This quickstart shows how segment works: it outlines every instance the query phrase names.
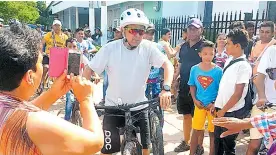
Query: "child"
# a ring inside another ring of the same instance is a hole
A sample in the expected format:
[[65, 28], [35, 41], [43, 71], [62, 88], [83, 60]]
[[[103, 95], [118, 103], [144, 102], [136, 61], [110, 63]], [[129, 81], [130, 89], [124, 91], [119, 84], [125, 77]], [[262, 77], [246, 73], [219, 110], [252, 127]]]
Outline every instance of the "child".
[[220, 80], [222, 76], [223, 72], [221, 68], [212, 62], [213, 58], [214, 60], [215, 52], [214, 43], [208, 41], [204, 41], [200, 48], [199, 56], [202, 58], [202, 62], [196, 65], [191, 68], [190, 77], [188, 84], [190, 87], [190, 92], [194, 102], [195, 106], [194, 115], [193, 119], [192, 124], [193, 131], [191, 141], [190, 155], [200, 155], [204, 153], [204, 150], [202, 144], [198, 144], [198, 138], [204, 131], [206, 116], [208, 119], [208, 128], [210, 136], [210, 155], [214, 155], [214, 126], [212, 122], [213, 118], [211, 109], [213, 109], [215, 99], [216, 99], [219, 87]]
[[[251, 78], [252, 73], [252, 69], [250, 65], [246, 60], [246, 56], [244, 52], [248, 45], [248, 33], [244, 30], [239, 29], [235, 29], [230, 31], [227, 37], [226, 51], [230, 57], [225, 63], [224, 72], [220, 84], [217, 98], [215, 102], [216, 114], [217, 117], [228, 117], [243, 118], [246, 112], [245, 105], [245, 98], [247, 94], [248, 90], [249, 79]], [[235, 141], [238, 135], [239, 134], [235, 134], [231, 135], [221, 138], [220, 135], [228, 129], [217, 126], [215, 128], [215, 155], [220, 155], [224, 154], [231, 155], [235, 155], [235, 149], [236, 143]]]

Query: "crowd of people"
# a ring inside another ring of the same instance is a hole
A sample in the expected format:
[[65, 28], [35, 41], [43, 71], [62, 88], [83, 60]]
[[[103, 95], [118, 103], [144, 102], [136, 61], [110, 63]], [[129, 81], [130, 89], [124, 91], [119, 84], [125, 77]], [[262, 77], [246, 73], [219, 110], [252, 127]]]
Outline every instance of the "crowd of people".
[[[207, 130], [210, 136], [210, 155], [235, 155], [236, 139], [240, 130], [250, 128], [250, 142], [246, 155], [258, 154], [263, 139], [266, 148], [271, 148], [275, 134], [275, 111], [272, 107], [276, 104], [276, 53], [275, 24], [271, 21], [265, 21], [258, 28], [259, 34], [254, 37], [255, 24], [251, 22], [233, 22], [228, 33], [218, 33], [215, 43], [205, 39], [203, 35], [204, 28], [202, 22], [196, 18], [190, 19], [175, 47], [170, 44], [171, 34], [170, 28], [162, 28], [161, 37], [156, 44], [154, 38], [156, 31], [155, 27], [143, 12], [137, 9], [131, 8], [123, 12], [120, 18], [120, 26], [109, 30], [108, 34], [109, 42], [103, 46], [101, 42], [102, 33], [100, 28], [95, 28], [95, 32], [92, 36], [87, 24], [84, 28], [77, 28], [74, 33], [67, 29], [62, 29], [62, 23], [58, 20], [53, 20], [52, 31], [44, 33], [38, 24], [35, 31], [23, 25], [15, 23], [11, 25], [9, 29], [0, 29], [0, 154], [45, 155], [93, 154], [101, 150], [101, 154], [112, 154], [120, 151], [120, 144], [119, 127], [124, 126], [124, 119], [112, 115], [104, 117], [102, 126], [95, 110], [93, 99], [94, 86], [90, 81], [93, 75], [97, 85], [100, 75], [104, 74], [103, 91], [103, 105], [112, 106], [125, 103], [131, 104], [144, 101], [150, 96], [154, 98], [159, 97], [162, 109], [169, 110], [171, 105], [176, 101], [178, 113], [183, 115], [183, 141], [175, 148], [174, 152], [182, 152], [190, 150], [190, 155], [202, 155], [204, 151], [203, 143], [206, 118], [208, 122]], [[54, 47], [67, 48], [78, 51], [82, 55], [81, 70], [80, 75], [68, 74], [66, 69], [60, 77], [55, 79], [52, 85], [47, 91], [43, 92], [49, 67], [50, 51]], [[135, 125], [141, 128], [141, 141], [143, 148], [143, 155], [150, 155], [150, 137], [147, 105], [132, 109], [132, 114], [139, 119]], [[66, 96], [65, 121], [46, 112], [54, 102], [65, 95]], [[69, 123], [72, 113], [72, 105], [75, 99], [79, 101], [81, 114], [83, 121], [83, 126], [79, 127]], [[36, 99], [29, 101], [36, 91], [38, 87], [40, 94]], [[109, 113], [120, 114], [120, 112], [110, 110]], [[89, 54], [96, 54], [90, 60]], [[97, 46], [102, 46], [98, 52]], [[109, 137], [109, 141], [104, 140]]]

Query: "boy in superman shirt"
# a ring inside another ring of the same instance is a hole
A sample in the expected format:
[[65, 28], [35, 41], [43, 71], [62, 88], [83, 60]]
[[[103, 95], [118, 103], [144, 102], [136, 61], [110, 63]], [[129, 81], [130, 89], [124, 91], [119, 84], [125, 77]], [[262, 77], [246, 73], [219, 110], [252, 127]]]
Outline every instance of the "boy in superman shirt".
[[188, 83], [190, 87], [190, 92], [194, 102], [195, 106], [194, 114], [192, 124], [193, 131], [191, 140], [190, 155], [200, 155], [204, 153], [204, 150], [202, 144], [204, 142], [198, 142], [198, 138], [204, 131], [205, 121], [207, 116], [208, 122], [208, 129], [210, 136], [210, 155], [214, 155], [214, 126], [212, 122], [213, 118], [212, 112], [213, 113], [210, 109], [214, 109], [213, 107], [218, 93], [219, 85], [223, 72], [221, 68], [212, 62], [213, 58], [214, 60], [215, 52], [214, 43], [208, 41], [204, 41], [200, 48], [199, 55], [202, 60], [202, 62], [192, 67], [190, 73], [190, 77]]

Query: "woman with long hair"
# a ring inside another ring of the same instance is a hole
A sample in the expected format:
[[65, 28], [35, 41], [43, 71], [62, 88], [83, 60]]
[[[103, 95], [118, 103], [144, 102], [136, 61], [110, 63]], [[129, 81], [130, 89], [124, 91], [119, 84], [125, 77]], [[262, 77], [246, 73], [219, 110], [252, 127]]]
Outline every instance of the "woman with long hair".
[[224, 65], [227, 59], [228, 59], [228, 54], [227, 56], [225, 45], [226, 47], [226, 34], [222, 33], [220, 33], [217, 35], [216, 44], [216, 52], [214, 60], [215, 58], [215, 62], [219, 67], [224, 68]]

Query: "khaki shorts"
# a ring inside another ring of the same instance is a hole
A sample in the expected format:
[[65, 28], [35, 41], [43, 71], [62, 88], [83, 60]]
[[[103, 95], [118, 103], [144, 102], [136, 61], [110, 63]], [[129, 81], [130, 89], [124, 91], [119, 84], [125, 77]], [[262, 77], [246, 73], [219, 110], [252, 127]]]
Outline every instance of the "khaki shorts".
[[[271, 113], [275, 112], [275, 110], [270, 108], [266, 109], [264, 110], [266, 111], [263, 111], [257, 108], [256, 104], [252, 109], [251, 116], [252, 117], [259, 115], [260, 115], [266, 112], [267, 113]], [[250, 131], [250, 139], [259, 139], [263, 138], [263, 135], [255, 128], [251, 128]]]

